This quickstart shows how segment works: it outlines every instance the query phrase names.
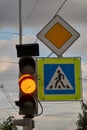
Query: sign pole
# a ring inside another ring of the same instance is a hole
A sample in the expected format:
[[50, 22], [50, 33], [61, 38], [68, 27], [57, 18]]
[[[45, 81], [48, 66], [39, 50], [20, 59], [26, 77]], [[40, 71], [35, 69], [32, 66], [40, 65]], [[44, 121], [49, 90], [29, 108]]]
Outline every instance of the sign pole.
[[24, 123], [23, 130], [32, 130], [34, 127], [34, 122], [31, 118], [25, 117], [24, 118]]
[[34, 120], [31, 120], [33, 119], [28, 117], [28, 116], [26, 116], [22, 119], [15, 120], [14, 119], [13, 124], [19, 126], [23, 126], [23, 130], [31, 130], [36, 127], [35, 126]]
[[19, 43], [21, 46], [22, 42], [22, 15], [21, 6], [21, 2], [22, 4], [21, 0], [19, 0]]
[[[22, 6], [22, 1], [20, 0], [19, 1], [19, 44], [22, 45], [22, 9], [21, 6], [22, 8], [21, 4]], [[23, 130], [32, 130], [33, 127], [34, 129], [34, 122], [31, 118], [25, 117], [24, 120]]]

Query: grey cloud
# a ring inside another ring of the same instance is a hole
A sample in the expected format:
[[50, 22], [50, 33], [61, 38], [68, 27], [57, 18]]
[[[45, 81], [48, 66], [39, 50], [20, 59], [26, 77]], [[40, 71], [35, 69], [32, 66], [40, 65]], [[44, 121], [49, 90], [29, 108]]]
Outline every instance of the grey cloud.
[[67, 19], [72, 22], [76, 22], [76, 24], [79, 23], [83, 23], [84, 24], [85, 23], [86, 25], [87, 21], [87, 12], [86, 14], [87, 10], [87, 1], [86, 0], [82, 1], [76, 0], [72, 0], [74, 1], [67, 1], [67, 2], [63, 8], [61, 9], [60, 14], [61, 15], [65, 17]]
[[[58, 0], [44, 0], [39, 0], [32, 12], [32, 8], [33, 8], [36, 2], [36, 0], [24, 0], [26, 1], [22, 1], [22, 16], [23, 24], [25, 24], [27, 18], [30, 16], [29, 20], [27, 22], [26, 26], [31, 27], [36, 27], [47, 23], [54, 15], [64, 1]], [[18, 27], [18, 23], [19, 17], [18, 19], [19, 8], [18, 10], [19, 5], [18, 0], [1, 0], [0, 3], [0, 27], [9, 27], [13, 28]], [[60, 11], [59, 14], [68, 20], [70, 20], [76, 22], [76, 21], [79, 22], [79, 21], [85, 23], [86, 23], [87, 19], [87, 1], [85, 0], [79, 2], [78, 0], [74, 0], [70, 1], [67, 0], [67, 1], [64, 6]]]

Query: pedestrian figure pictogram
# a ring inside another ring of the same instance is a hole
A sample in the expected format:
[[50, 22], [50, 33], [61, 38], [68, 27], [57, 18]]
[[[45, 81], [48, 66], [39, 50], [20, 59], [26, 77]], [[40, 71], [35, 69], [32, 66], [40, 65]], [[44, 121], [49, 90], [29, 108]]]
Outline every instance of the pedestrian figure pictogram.
[[46, 90], [72, 90], [73, 88], [71, 84], [66, 76], [60, 66], [59, 65], [55, 72], [48, 85], [46, 88]]
[[64, 76], [59, 69], [58, 72], [57, 70], [58, 76], [54, 79], [56, 80], [55, 87], [56, 89], [59, 81], [64, 88], [65, 88], [65, 86], [62, 80], [63, 79], [64, 81]]
[[56, 79], [55, 88], [57, 88], [57, 85], [59, 89], [60, 88], [62, 87], [60, 85], [58, 86], [59, 81], [60, 83], [61, 84], [63, 88], [67, 88], [65, 87], [70, 88], [67, 84], [66, 87], [64, 83], [63, 84], [64, 80], [63, 82], [64, 78], [64, 75], [60, 72], [62, 71], [59, 70], [57, 71], [58, 75], [55, 79], [55, 81]]

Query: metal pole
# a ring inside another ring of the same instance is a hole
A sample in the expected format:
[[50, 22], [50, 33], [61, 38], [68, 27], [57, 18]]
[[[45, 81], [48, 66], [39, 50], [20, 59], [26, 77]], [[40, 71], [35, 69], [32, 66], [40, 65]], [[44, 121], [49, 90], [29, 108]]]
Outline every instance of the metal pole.
[[34, 127], [34, 122], [31, 118], [25, 117], [24, 119], [24, 123], [23, 130], [32, 130]]
[[[22, 45], [22, 5], [21, 7], [22, 3], [21, 1], [23, 0], [19, 0], [19, 44]], [[34, 127], [34, 121], [30, 118], [25, 117], [24, 119], [23, 130], [32, 130]]]
[[19, 0], [19, 43], [21, 46], [22, 42], [22, 12], [21, 9], [22, 11], [21, 6], [22, 8], [21, 4], [22, 6], [21, 2], [22, 4], [21, 0]]

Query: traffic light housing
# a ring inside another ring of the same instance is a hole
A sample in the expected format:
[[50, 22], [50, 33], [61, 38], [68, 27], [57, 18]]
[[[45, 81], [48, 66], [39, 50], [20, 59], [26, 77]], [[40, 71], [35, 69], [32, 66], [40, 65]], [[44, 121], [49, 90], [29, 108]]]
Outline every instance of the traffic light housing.
[[19, 77], [18, 81], [19, 87], [19, 101], [16, 101], [16, 105], [19, 106], [19, 114], [21, 115], [25, 115], [30, 117], [34, 117], [36, 113], [37, 115], [38, 111], [38, 100], [37, 85], [36, 69], [36, 64], [33, 58], [29, 56], [25, 56], [21, 58], [20, 57], [19, 64]]
[[17, 53], [17, 57], [22, 57], [27, 55], [30, 56], [39, 56], [39, 47], [38, 43], [31, 43], [27, 44], [23, 44], [19, 45], [21, 44], [17, 45], [16, 44]]

